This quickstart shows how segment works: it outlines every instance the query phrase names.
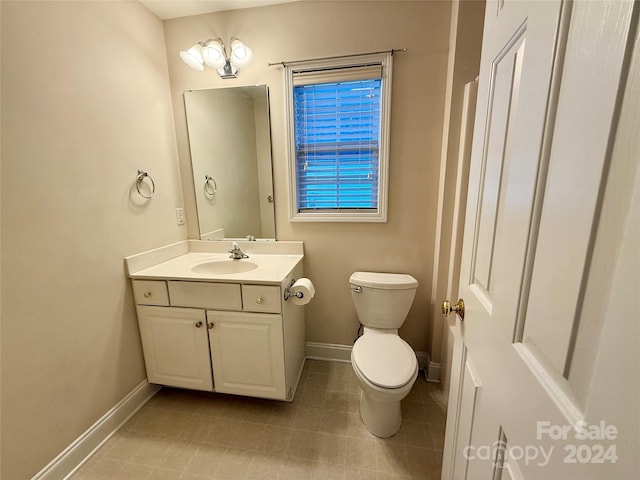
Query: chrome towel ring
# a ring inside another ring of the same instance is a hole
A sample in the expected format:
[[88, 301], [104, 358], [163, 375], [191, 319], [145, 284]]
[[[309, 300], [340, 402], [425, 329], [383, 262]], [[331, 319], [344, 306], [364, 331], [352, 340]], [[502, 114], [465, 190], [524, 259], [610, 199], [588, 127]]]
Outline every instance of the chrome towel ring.
[[216, 194], [217, 190], [217, 185], [214, 179], [208, 175], [205, 175], [205, 179], [204, 188], [206, 194], [210, 196], [212, 196]]
[[[149, 199], [153, 197], [155, 192], [155, 184], [152, 178], [148, 173], [144, 171], [138, 170], [138, 174], [136, 178], [136, 189], [139, 194], [144, 198]], [[141, 191], [140, 186], [146, 176], [151, 182], [151, 189], [150, 194], [146, 195]]]

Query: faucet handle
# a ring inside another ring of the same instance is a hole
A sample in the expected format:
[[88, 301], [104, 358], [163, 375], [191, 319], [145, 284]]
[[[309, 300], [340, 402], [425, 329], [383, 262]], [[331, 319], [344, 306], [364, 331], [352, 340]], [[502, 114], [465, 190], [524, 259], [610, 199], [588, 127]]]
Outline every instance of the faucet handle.
[[249, 258], [249, 256], [243, 252], [242, 251], [239, 245], [236, 241], [233, 241], [231, 250], [229, 250], [230, 256], [230, 258], [237, 259]]

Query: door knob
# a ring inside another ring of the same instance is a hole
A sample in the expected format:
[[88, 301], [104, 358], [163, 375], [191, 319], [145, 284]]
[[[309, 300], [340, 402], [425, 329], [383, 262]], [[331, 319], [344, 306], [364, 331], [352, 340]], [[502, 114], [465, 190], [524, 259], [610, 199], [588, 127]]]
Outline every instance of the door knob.
[[198, 328], [202, 327], [203, 323], [202, 321], [199, 321], [195, 322], [194, 326], [197, 328]]
[[442, 305], [442, 312], [444, 317], [448, 316], [452, 312], [456, 312], [460, 317], [463, 322], [464, 318], [465, 307], [463, 299], [459, 299], [458, 302], [452, 305], [448, 300], [445, 300]]

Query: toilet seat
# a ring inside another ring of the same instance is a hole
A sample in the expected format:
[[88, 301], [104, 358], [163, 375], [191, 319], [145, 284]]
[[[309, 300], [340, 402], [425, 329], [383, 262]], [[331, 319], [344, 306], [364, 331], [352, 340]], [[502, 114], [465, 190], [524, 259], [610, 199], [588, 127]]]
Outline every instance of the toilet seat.
[[397, 334], [377, 333], [372, 332], [361, 336], [355, 343], [352, 350], [353, 363], [364, 378], [372, 384], [382, 388], [394, 389], [403, 387], [414, 379], [417, 371], [417, 360], [413, 349], [401, 338]]

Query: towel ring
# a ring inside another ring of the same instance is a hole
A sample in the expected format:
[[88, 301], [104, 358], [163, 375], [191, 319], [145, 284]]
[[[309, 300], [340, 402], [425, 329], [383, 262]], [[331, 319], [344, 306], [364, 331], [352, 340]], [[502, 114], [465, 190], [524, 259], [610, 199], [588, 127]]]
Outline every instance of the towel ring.
[[[139, 194], [144, 198], [149, 199], [153, 197], [155, 192], [155, 184], [151, 176], [146, 172], [138, 170], [138, 174], [136, 178], [136, 189]], [[149, 195], [145, 195], [140, 189], [140, 185], [146, 176], [151, 182], [151, 190]]]
[[[205, 175], [205, 180], [204, 187], [205, 193], [211, 196], [215, 195], [217, 191], [217, 185], [215, 181], [211, 176]], [[210, 184], [213, 183], [213, 186]]]

